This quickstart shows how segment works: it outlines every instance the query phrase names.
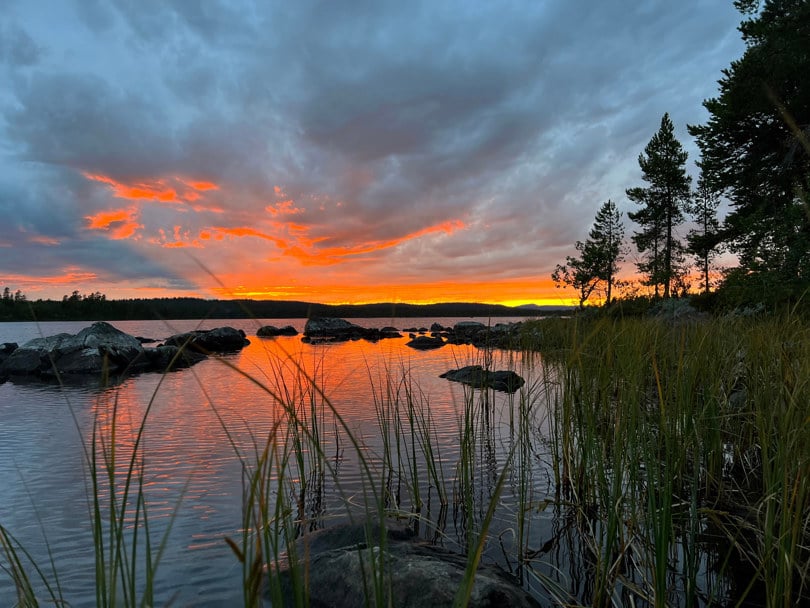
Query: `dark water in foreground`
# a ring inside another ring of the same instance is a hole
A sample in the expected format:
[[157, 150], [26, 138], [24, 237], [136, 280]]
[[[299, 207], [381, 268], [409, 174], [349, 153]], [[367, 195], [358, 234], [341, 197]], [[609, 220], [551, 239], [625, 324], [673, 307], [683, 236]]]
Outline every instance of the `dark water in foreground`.
[[[51, 553], [65, 599], [74, 607], [95, 605], [94, 559], [85, 450], [91, 443], [94, 420], [102, 433], [111, 429], [112, 411], [117, 408], [117, 443], [131, 447], [148, 403], [153, 400], [144, 435], [145, 479], [152, 535], [158, 539], [175, 512], [170, 539], [157, 574], [158, 604], [170, 601], [176, 606], [228, 606], [241, 604], [240, 565], [223, 540], [238, 536], [242, 514], [242, 468], [231, 441], [241, 453], [249, 455], [264, 441], [281, 412], [265, 391], [235, 370], [240, 370], [271, 387], [282, 378], [295, 378], [293, 361], [312, 375], [357, 438], [371, 463], [379, 462], [380, 434], [373, 396], [389, 377], [409, 377], [434, 421], [435, 442], [450, 493], [459, 451], [459, 431], [465, 395], [464, 387], [437, 377], [443, 372], [465, 365], [487, 363], [483, 352], [470, 346], [447, 346], [435, 351], [421, 352], [405, 347], [406, 338], [371, 343], [363, 341], [320, 346], [303, 344], [299, 338], [256, 339], [257, 321], [212, 321], [142, 322], [112, 323], [130, 334], [160, 339], [191, 328], [230, 325], [245, 329], [253, 344], [223, 361], [209, 359], [192, 368], [166, 375], [150, 374], [133, 377], [112, 388], [5, 383], [0, 386], [0, 523], [15, 535], [47, 573]], [[491, 435], [480, 446], [480, 494], [484, 503], [514, 438], [514, 412], [519, 395], [492, 394]], [[340, 455], [339, 482], [345, 494], [360, 494], [361, 478], [357, 455], [335, 423], [325, 420], [324, 452]], [[62, 332], [75, 333], [89, 323], [0, 324], [0, 342], [23, 342], [34, 337]], [[516, 355], [499, 351], [491, 355], [493, 369], [516, 369], [531, 387], [539, 375], [539, 363], [528, 364]], [[343, 517], [342, 501], [328, 475], [319, 507], [324, 523]], [[541, 451], [532, 455], [537, 464], [529, 484], [533, 502], [542, 500], [552, 489]], [[451, 326], [454, 319], [356, 319], [361, 326], [429, 326], [433, 320]], [[551, 515], [535, 515], [530, 533], [539, 545], [550, 531]], [[540, 402], [533, 404], [532, 427], [541, 436], [549, 415]], [[448, 546], [464, 541], [450, 513], [442, 542]], [[0, 571], [0, 606], [12, 605], [15, 597], [6, 575]], [[511, 517], [516, 485], [507, 483], [500, 508]], [[499, 532], [501, 543], [510, 544], [515, 531], [505, 522]], [[504, 562], [497, 542], [488, 548], [487, 559]], [[292, 324], [302, 331], [304, 320], [272, 320], [272, 325]], [[434, 495], [433, 511], [423, 511], [423, 516], [438, 516]]]

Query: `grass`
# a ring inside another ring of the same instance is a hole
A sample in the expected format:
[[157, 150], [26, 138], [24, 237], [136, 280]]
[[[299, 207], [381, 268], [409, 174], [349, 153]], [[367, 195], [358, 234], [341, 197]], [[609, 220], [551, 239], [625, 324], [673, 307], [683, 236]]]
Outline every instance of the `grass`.
[[[599, 606], [625, 604], [629, 598], [657, 606], [697, 606], [730, 599], [741, 602], [757, 587], [766, 606], [796, 605], [808, 599], [808, 518], [810, 507], [807, 490], [810, 455], [810, 343], [807, 326], [799, 319], [764, 319], [754, 324], [733, 319], [675, 325], [653, 320], [612, 320], [606, 319], [559, 321], [540, 325], [548, 340], [549, 372], [555, 406], [552, 463], [561, 499], [577, 514], [576, 532], [593, 557], [594, 590], [579, 601]], [[731, 561], [743, 563], [751, 573], [747, 589], [731, 589], [723, 568]]]
[[[223, 417], [218, 418], [242, 467], [242, 519], [239, 534], [225, 540], [240, 568], [243, 605], [260, 606], [263, 595], [296, 606], [309, 605], [309, 533], [342, 519], [365, 520], [367, 545], [381, 547], [360, 552], [368, 605], [389, 605], [392, 576], [385, 558], [385, 518], [399, 518], [426, 539], [457, 546], [467, 557], [466, 575], [454, 603], [464, 607], [471, 597], [476, 569], [482, 560], [496, 560], [538, 595], [568, 606], [718, 606], [737, 605], [794, 606], [810, 599], [810, 327], [798, 317], [757, 319], [720, 319], [697, 323], [670, 323], [649, 319], [573, 318], [527, 322], [514, 352], [477, 351], [484, 367], [507, 365], [537, 375], [511, 397], [467, 388], [457, 393], [456, 421], [437, 420], [427, 394], [405, 361], [367, 365], [368, 393], [377, 420], [374, 441], [353, 431], [329, 396], [328, 383], [318, 369], [292, 357], [268, 360], [264, 367], [250, 374], [222, 358], [222, 363], [255, 385], [279, 414], [266, 434], [253, 436], [252, 449], [237, 446]], [[156, 390], [129, 445], [116, 435], [117, 403], [110, 402], [109, 420], [97, 420], [87, 453], [98, 606], [146, 606], [155, 603], [154, 575], [170, 537], [171, 522], [158, 534], [151, 528], [142, 441]], [[40, 570], [9, 530], [0, 527], [2, 569], [17, 589], [17, 606], [69, 605], [59, 586], [58, 563]], [[346, 454], [359, 462], [361, 488], [342, 488], [340, 468]], [[455, 424], [457, 451], [450, 453], [436, 430], [447, 423]], [[327, 493], [338, 495], [343, 513], [327, 507]]]

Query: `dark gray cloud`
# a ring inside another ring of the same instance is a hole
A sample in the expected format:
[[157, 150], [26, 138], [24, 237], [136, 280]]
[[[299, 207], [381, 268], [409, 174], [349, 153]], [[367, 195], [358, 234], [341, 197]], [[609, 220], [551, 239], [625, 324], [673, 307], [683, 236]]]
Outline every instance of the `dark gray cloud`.
[[599, 204], [610, 197], [627, 209], [624, 189], [640, 181], [636, 158], [657, 127], [663, 113], [669, 111], [687, 148], [694, 154], [684, 124], [703, 121], [702, 99], [713, 94], [720, 70], [741, 52], [733, 7], [701, 0], [626, 2], [622, 0], [476, 3], [462, 2], [192, 2], [153, 0], [77, 1], [60, 3], [57, 15], [43, 15], [41, 2], [12, 2], [0, 28], [0, 76], [11, 85], [0, 96], [0, 219], [10, 222], [1, 240], [15, 243], [22, 228], [61, 240], [60, 252], [77, 264], [88, 265], [98, 244], [86, 234], [86, 216], [130, 203], [115, 198], [103, 183], [88, 182], [81, 173], [99, 173], [128, 184], [177, 176], [220, 183], [220, 191], [206, 193], [205, 204], [225, 211], [218, 220], [185, 207], [137, 203], [142, 241], [125, 245], [140, 256], [130, 272], [148, 279], [178, 274], [149, 258], [143, 245], [158, 232], [180, 225], [192, 235], [210, 225], [263, 227], [266, 206], [280, 196], [293, 199], [302, 212], [294, 217], [320, 249], [397, 239], [457, 219], [467, 227], [448, 236], [409, 242], [379, 256], [379, 263], [406, 272], [477, 274], [484, 269], [505, 276], [547, 271], [585, 234]]

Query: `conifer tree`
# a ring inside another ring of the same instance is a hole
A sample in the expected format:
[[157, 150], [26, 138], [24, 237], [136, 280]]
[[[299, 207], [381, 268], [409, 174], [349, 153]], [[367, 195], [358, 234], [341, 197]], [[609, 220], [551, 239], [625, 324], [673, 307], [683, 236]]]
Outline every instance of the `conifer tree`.
[[810, 3], [806, 0], [736, 0], [735, 5], [746, 15], [739, 28], [746, 46], [743, 56], [723, 71], [717, 96], [703, 102], [710, 115], [706, 124], [689, 126], [690, 133], [695, 136], [702, 155], [701, 166], [715, 190], [727, 196], [732, 207], [723, 224], [723, 234], [730, 251], [736, 254], [741, 267], [732, 275], [751, 285], [751, 297], [800, 296], [810, 287], [810, 77]]
[[683, 212], [690, 199], [691, 177], [687, 175], [685, 165], [688, 155], [674, 135], [674, 126], [668, 114], [664, 114], [659, 130], [652, 138], [638, 160], [642, 176], [649, 186], [631, 188], [626, 191], [628, 198], [642, 207], [638, 212], [628, 214], [629, 218], [641, 226], [641, 230], [633, 234], [632, 239], [638, 249], [645, 257], [637, 266], [647, 278], [647, 284], [654, 286], [656, 296], [660, 295], [658, 286], [663, 286], [663, 297], [670, 297], [672, 284], [678, 274], [683, 247], [673, 230], [685, 220]]
[[721, 199], [711, 188], [702, 174], [698, 180], [697, 190], [688, 209], [696, 226], [687, 235], [687, 252], [693, 256], [697, 268], [701, 275], [701, 283], [704, 293], [710, 293], [710, 273], [712, 261], [720, 252], [720, 224], [717, 217], [717, 210]]
[[551, 277], [559, 288], [565, 284], [579, 290], [579, 303], [582, 308], [585, 302], [600, 285], [604, 285], [606, 304], [610, 304], [619, 264], [623, 259], [624, 251], [624, 227], [621, 221], [621, 215], [613, 201], [609, 200], [602, 204], [595, 217], [594, 223], [585, 242], [577, 241], [574, 246], [581, 256], [575, 257], [567, 256], [566, 264], [557, 266]]

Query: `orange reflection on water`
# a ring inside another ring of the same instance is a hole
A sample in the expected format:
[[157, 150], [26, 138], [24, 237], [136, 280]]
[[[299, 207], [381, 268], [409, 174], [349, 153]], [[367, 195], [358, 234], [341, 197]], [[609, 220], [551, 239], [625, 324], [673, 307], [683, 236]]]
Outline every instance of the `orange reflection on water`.
[[[146, 487], [169, 506], [187, 484], [184, 500], [203, 501], [211, 493], [239, 502], [242, 465], [251, 466], [267, 444], [282, 452], [289, 449], [293, 430], [316, 439], [325, 454], [334, 454], [350, 445], [347, 432], [366, 445], [373, 460], [379, 438], [379, 415], [405, 403], [407, 391], [430, 416], [443, 421], [438, 436], [443, 442], [454, 443], [464, 388], [437, 377], [449, 369], [481, 361], [482, 354], [470, 346], [447, 346], [435, 352], [417, 352], [405, 346], [406, 337], [378, 342], [354, 341], [325, 345], [303, 344], [299, 337], [269, 339], [251, 338], [251, 344], [238, 354], [209, 359], [191, 368], [163, 375], [147, 374], [135, 377], [98, 395], [93, 404], [97, 437], [109, 456], [115, 442], [115, 471], [121, 480], [126, 476], [132, 454], [143, 425], [136, 470], [143, 461]], [[92, 428], [87, 428], [86, 441], [92, 443]], [[292, 418], [299, 426], [295, 430], [288, 424]]]

